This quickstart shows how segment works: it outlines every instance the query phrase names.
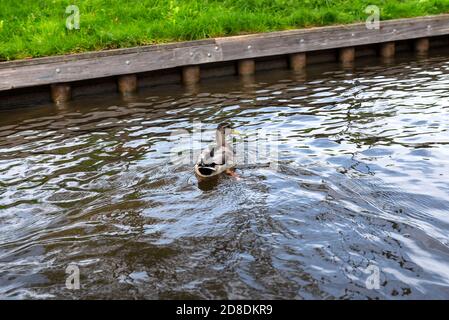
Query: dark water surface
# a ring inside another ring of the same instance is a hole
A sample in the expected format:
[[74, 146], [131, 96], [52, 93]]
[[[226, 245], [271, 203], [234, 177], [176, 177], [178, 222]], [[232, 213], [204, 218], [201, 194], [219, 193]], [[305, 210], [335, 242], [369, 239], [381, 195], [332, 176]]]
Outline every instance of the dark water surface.
[[[424, 60], [414, 59], [387, 64], [378, 63], [348, 71], [336, 65], [310, 70], [306, 78], [288, 71], [262, 72], [254, 79], [227, 78], [207, 80], [196, 90], [171, 87], [141, 91], [138, 97], [125, 101], [116, 96], [78, 100], [65, 107], [43, 106], [11, 111], [0, 111], [0, 296], [5, 298], [228, 298], [232, 299], [249, 298], [449, 298], [449, 63], [446, 56], [435, 56]], [[240, 169], [241, 180], [225, 177], [209, 188], [199, 188], [191, 165], [170, 162], [170, 150], [180, 145], [170, 134], [179, 129], [192, 130], [195, 122], [202, 121], [204, 129], [211, 129], [224, 120], [230, 120], [239, 131], [248, 134], [259, 129], [281, 132], [278, 168]], [[72, 262], [80, 267], [82, 289], [73, 291], [65, 288], [66, 268]], [[368, 266], [379, 267], [380, 290], [366, 288]]]

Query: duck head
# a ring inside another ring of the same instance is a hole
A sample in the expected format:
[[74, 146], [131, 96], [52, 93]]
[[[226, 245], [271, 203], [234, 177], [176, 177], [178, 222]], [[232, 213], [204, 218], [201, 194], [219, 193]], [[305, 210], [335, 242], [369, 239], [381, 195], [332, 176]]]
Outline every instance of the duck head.
[[231, 133], [232, 127], [230, 123], [226, 123], [226, 122], [218, 125], [216, 132], [216, 140], [217, 146], [222, 146], [222, 147], [226, 146], [226, 137]]

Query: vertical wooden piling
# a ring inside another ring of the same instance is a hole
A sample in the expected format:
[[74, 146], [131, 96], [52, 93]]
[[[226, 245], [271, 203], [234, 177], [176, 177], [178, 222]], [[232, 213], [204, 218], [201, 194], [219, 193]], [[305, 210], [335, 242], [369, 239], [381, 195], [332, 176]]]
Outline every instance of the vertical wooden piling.
[[254, 75], [247, 75], [245, 76], [241, 76], [239, 80], [243, 91], [246, 92], [252, 92], [253, 89], [254, 91], [255, 77]]
[[245, 59], [243, 60], [239, 60], [238, 63], [238, 74], [242, 76], [244, 76], [253, 75], [255, 72], [255, 61], [252, 59]]
[[131, 75], [123, 75], [118, 77], [118, 89], [121, 94], [125, 96], [133, 94], [137, 92], [138, 86], [138, 82], [137, 75], [133, 74], [129, 74]]
[[421, 38], [416, 40], [415, 41], [415, 52], [420, 55], [424, 55], [428, 53], [430, 45], [429, 40], [429, 38]]
[[184, 85], [192, 85], [198, 83], [200, 80], [200, 67], [196, 65], [192, 65], [190, 66], [186, 66], [182, 68], [182, 81]]
[[292, 70], [297, 71], [301, 71], [305, 69], [307, 62], [307, 60], [306, 53], [296, 53], [294, 54], [290, 54], [289, 57], [289, 65]]
[[342, 64], [345, 68], [348, 67], [352, 67], [355, 60], [355, 48], [353, 47], [347, 47], [345, 48], [341, 48], [339, 51], [339, 59]]
[[385, 43], [382, 43], [380, 46], [380, 55], [382, 58], [389, 59], [394, 58], [395, 54], [395, 43], [393, 42], [389, 42]]
[[50, 86], [51, 90], [51, 96], [52, 100], [54, 103], [59, 104], [70, 101], [71, 99], [71, 86], [68, 84], [62, 83], [58, 83], [60, 84], [53, 84]]

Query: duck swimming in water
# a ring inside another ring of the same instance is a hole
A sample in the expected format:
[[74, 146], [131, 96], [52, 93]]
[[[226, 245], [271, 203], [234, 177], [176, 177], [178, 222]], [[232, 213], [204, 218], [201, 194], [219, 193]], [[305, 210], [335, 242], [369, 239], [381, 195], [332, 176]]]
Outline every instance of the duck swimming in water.
[[199, 179], [204, 179], [217, 176], [223, 172], [234, 177], [239, 177], [235, 172], [235, 168], [236, 164], [234, 158], [234, 152], [231, 146], [227, 143], [226, 138], [231, 132], [232, 129], [230, 123], [223, 123], [218, 125], [216, 132], [216, 146], [206, 148], [202, 151], [195, 165], [195, 173]]

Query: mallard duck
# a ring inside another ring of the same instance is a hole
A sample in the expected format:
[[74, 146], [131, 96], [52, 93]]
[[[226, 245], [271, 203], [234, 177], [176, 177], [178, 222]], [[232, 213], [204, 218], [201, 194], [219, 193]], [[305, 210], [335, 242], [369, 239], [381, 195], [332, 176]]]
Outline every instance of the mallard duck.
[[234, 152], [231, 146], [227, 143], [226, 138], [231, 132], [232, 129], [230, 123], [223, 123], [218, 125], [216, 132], [216, 143], [213, 147], [208, 147], [202, 151], [195, 165], [195, 173], [200, 179], [204, 179], [216, 176], [224, 172], [235, 177], [238, 177], [234, 171], [236, 165], [234, 159]]

